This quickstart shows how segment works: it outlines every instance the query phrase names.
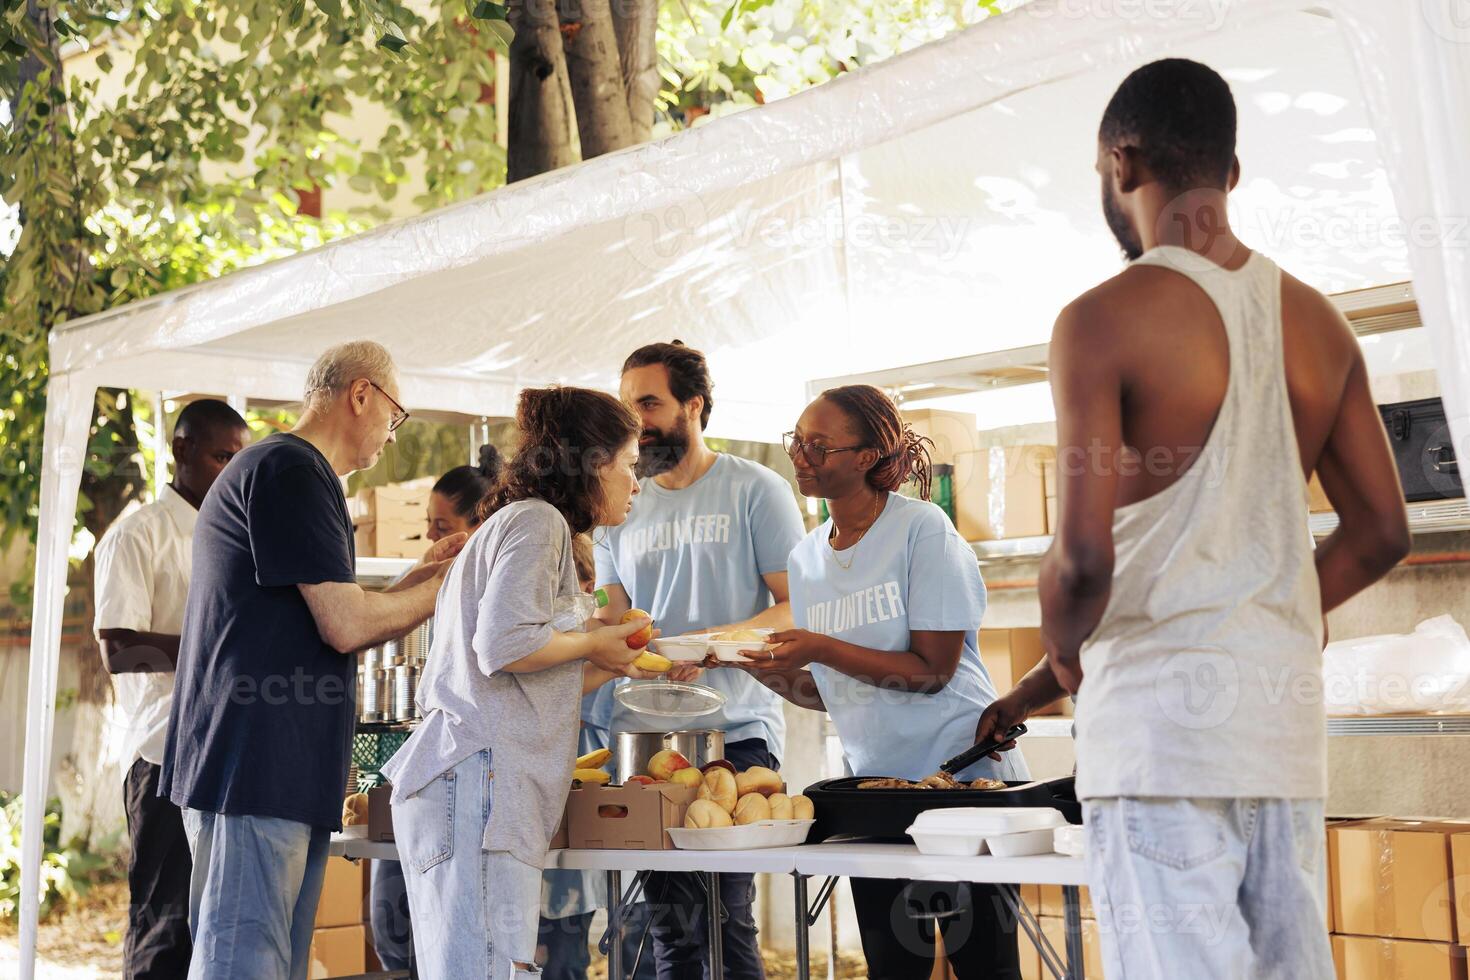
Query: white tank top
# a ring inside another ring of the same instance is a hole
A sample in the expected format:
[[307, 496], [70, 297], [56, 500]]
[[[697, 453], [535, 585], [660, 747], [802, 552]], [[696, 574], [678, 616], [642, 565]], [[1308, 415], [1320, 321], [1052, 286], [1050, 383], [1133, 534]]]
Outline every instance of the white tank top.
[[1280, 271], [1272, 261], [1254, 252], [1241, 269], [1228, 271], [1185, 249], [1169, 246], [1152, 249], [1136, 262], [1170, 269], [1194, 281], [1216, 305], [1227, 333], [1230, 369], [1226, 394], [1204, 449], [1176, 482], [1151, 498], [1117, 509], [1114, 520], [1115, 568], [1109, 605], [1082, 651], [1083, 680], [1076, 711], [1079, 797], [1086, 798], [1129, 796], [1323, 798], [1326, 790], [1325, 715], [1321, 689], [1322, 616], [1312, 543], [1307, 523], [1308, 502], [1286, 382], [1282, 337]]

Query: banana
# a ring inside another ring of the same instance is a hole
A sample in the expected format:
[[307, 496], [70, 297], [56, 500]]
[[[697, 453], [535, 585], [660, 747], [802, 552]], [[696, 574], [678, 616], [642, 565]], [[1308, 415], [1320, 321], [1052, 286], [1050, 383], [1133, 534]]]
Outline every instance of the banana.
[[644, 652], [632, 664], [640, 670], [656, 673], [664, 673], [671, 669], [672, 663], [669, 659], [658, 654], [650, 652]]
[[612, 754], [609, 749], [603, 748], [578, 757], [575, 763], [575, 769], [598, 769], [605, 765], [610, 759]]
[[574, 771], [573, 777], [574, 781], [597, 785], [607, 785], [611, 779], [610, 774], [600, 769], [587, 769], [579, 768]]

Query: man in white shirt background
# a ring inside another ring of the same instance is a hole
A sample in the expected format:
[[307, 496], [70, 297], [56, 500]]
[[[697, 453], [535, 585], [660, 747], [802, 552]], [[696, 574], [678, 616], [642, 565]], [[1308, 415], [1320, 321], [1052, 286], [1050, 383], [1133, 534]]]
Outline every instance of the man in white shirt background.
[[130, 906], [124, 945], [124, 976], [132, 980], [184, 977], [191, 955], [188, 909], [191, 859], [179, 808], [157, 792], [191, 566], [192, 537], [199, 506], [220, 472], [251, 439], [245, 419], [221, 400], [198, 400], [187, 405], [178, 417], [172, 437], [173, 477], [153, 501], [120, 517], [104, 534], [95, 552], [96, 633], [105, 665], [114, 678], [117, 711], [122, 725], [118, 749], [126, 767], [124, 790], [130, 848], [129, 867]]

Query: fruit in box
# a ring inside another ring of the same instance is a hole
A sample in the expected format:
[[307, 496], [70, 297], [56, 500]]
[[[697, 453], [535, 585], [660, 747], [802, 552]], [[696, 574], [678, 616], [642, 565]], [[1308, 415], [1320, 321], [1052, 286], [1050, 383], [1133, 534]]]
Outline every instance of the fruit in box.
[[703, 781], [703, 777], [699, 770], [690, 767], [675, 771], [670, 778], [670, 782], [676, 785], [688, 787], [699, 787]]
[[605, 765], [611, 758], [612, 754], [609, 749], [603, 748], [586, 754], [577, 758], [575, 764], [576, 769], [598, 769]]
[[625, 783], [625, 785], [650, 785], [657, 782], [653, 777], [646, 775], [639, 774], [631, 777]]
[[612, 777], [605, 771], [601, 769], [575, 769], [573, 775], [573, 779], [579, 782], [596, 785], [607, 785]]
[[640, 649], [645, 647], [652, 638], [653, 633], [652, 618], [648, 613], [635, 608], [627, 611], [620, 619], [620, 623], [625, 624], [638, 619], [644, 619], [649, 620], [648, 625], [643, 629], [627, 637], [626, 642], [629, 648]]
[[657, 780], [670, 780], [676, 771], [690, 768], [692, 764], [680, 753], [671, 749], [665, 749], [655, 754], [649, 761], [647, 769], [649, 774]]

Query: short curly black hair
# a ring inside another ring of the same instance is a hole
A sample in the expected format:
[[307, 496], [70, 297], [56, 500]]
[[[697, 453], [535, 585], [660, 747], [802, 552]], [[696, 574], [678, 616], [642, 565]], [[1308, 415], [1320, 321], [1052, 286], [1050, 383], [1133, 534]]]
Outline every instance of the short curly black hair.
[[1236, 106], [1228, 83], [1214, 69], [1187, 59], [1170, 58], [1153, 62], [1134, 70], [1119, 86], [1104, 111], [1098, 139], [1108, 149], [1128, 144], [1136, 148], [1144, 164], [1165, 187], [1180, 192], [1204, 187], [1225, 188], [1235, 160], [1237, 128]]

